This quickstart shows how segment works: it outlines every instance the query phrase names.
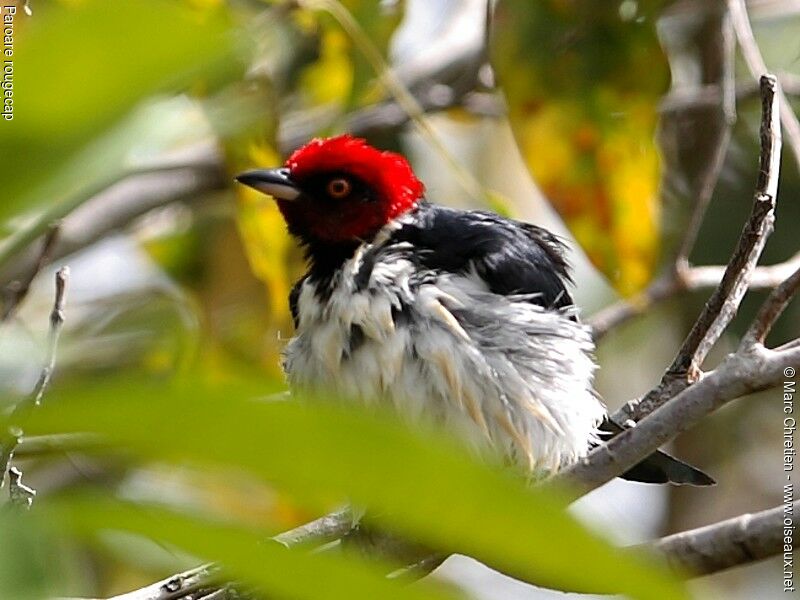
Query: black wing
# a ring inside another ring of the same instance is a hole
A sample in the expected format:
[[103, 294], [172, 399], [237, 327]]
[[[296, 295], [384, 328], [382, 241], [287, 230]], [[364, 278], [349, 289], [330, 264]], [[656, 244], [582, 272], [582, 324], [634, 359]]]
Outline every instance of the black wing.
[[565, 255], [566, 247], [557, 237], [543, 228], [504, 218], [492, 213], [480, 211], [462, 211], [423, 203], [413, 221], [405, 225], [392, 236], [393, 240], [411, 242], [423, 267], [435, 270], [462, 273], [474, 268], [492, 292], [503, 295], [530, 294], [532, 302], [547, 308], [559, 308], [571, 306], [573, 302], [566, 285], [571, 281]]

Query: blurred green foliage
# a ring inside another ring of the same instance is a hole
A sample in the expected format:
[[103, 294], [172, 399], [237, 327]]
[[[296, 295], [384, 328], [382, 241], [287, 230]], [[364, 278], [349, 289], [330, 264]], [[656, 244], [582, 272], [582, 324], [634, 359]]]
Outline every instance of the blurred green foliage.
[[[470, 458], [464, 449], [442, 436], [409, 431], [386, 414], [372, 414], [364, 408], [344, 408], [341, 402], [298, 402], [253, 400], [271, 387], [263, 379], [221, 386], [148, 384], [126, 380], [105, 385], [53, 391], [48, 403], [34, 413], [25, 428], [31, 436], [84, 431], [97, 434], [144, 460], [245, 474], [289, 492], [300, 504], [318, 512], [345, 498], [370, 509], [380, 524], [445, 552], [464, 552], [512, 574], [557, 587], [603, 593], [624, 592], [634, 598], [680, 598], [682, 589], [645, 557], [617, 550], [567, 516], [556, 496], [528, 489], [525, 481]], [[320, 598], [314, 572], [327, 583], [326, 598], [416, 597], [418, 591], [393, 591], [364, 565], [352, 564], [334, 579], [325, 576], [337, 563], [266, 545], [258, 555], [251, 552], [256, 541], [277, 529], [265, 522], [261, 534], [248, 533], [217, 524], [214, 518], [188, 517], [136, 503], [116, 506], [107, 499], [66, 498], [42, 501], [35, 513], [56, 515], [55, 522], [88, 534], [110, 528], [131, 531], [170, 542], [204, 558], [221, 560], [236, 574], [269, 592], [307, 598]], [[236, 516], [224, 515], [226, 521], [236, 522]], [[361, 571], [363, 580], [349, 580]]]
[[0, 141], [0, 178], [4, 183], [4, 201], [0, 207], [0, 218], [7, 218], [16, 212], [80, 193], [99, 181], [123, 175], [132, 143], [143, 141], [139, 131], [128, 131], [105, 144], [95, 142], [94, 153], [84, 149], [88, 142], [104, 132], [141, 101], [158, 93], [171, 93], [197, 86], [210, 90], [242, 74], [244, 62], [236, 57], [237, 42], [228, 12], [218, 9], [201, 9], [169, 0], [153, 0], [145, 5], [134, 0], [94, 1], [67, 6], [52, 3], [39, 6], [35, 17], [25, 18], [20, 11], [17, 17], [14, 120], [5, 123]]
[[[191, 207], [190, 228], [142, 237], [150, 259], [182, 285], [140, 295], [120, 294], [67, 314], [79, 337], [59, 359], [66, 368], [25, 430], [31, 435], [71, 432], [99, 432], [108, 442], [93, 458], [115, 458], [105, 485], [87, 495], [83, 481], [66, 488], [81, 493], [41, 494], [25, 520], [9, 510], [0, 515], [0, 597], [33, 597], [59, 592], [90, 570], [48, 551], [59, 540], [91, 539], [97, 544], [92, 567], [107, 576], [109, 559], [101, 538], [109, 530], [123, 530], [225, 565], [231, 575], [276, 595], [304, 598], [446, 598], [454, 595], [429, 583], [408, 588], [382, 578], [386, 567], [349, 555], [313, 555], [262, 542], [267, 536], [349, 499], [372, 509], [379, 524], [436, 548], [466, 553], [515, 575], [553, 586], [658, 599], [684, 598], [686, 591], [646, 557], [621, 551], [577, 523], [558, 501], [498, 468], [479, 462], [450, 440], [405, 429], [387, 417], [323, 404], [254, 401], [281, 388], [277, 379], [281, 341], [292, 328], [285, 297], [303, 262], [274, 205], [248, 189], [238, 188], [233, 202]], [[287, 122], [306, 126], [311, 136], [340, 131], [350, 111], [388, 97], [352, 35], [327, 9], [331, 2], [224, 2], [220, 0], [88, 0], [35, 3], [33, 18], [18, 17], [14, 122], [1, 124], [0, 267], [9, 267], [45, 230], [113, 182], [192, 142], [212, 140], [229, 175], [252, 166], [274, 166], [284, 159], [278, 135]], [[493, 59], [509, 101], [512, 125], [529, 168], [593, 259], [623, 292], [635, 290], [651, 276], [658, 252], [658, 160], [653, 143], [656, 101], [666, 88], [666, 66], [657, 47], [652, 20], [661, 2], [621, 20], [618, 3], [503, 1]], [[402, 3], [348, 0], [344, 4], [382, 59], [403, 12]], [[157, 486], [161, 502], [136, 497], [124, 483], [154, 471], [165, 481], [203, 498], [202, 510]], [[126, 376], [102, 385], [97, 375], [122, 370]], [[127, 580], [141, 581], [151, 573], [134, 572]], [[100, 581], [97, 595], [114, 587]], [[262, 506], [253, 499], [274, 493]], [[235, 383], [245, 370], [246, 385]], [[64, 555], [85, 556], [73, 548]]]

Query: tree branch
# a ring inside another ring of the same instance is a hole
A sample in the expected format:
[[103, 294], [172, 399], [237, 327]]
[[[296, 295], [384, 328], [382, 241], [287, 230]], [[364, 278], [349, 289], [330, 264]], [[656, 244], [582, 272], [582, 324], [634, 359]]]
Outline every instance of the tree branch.
[[[137, 218], [152, 210], [176, 202], [193, 202], [210, 192], [227, 189], [228, 181], [220, 158], [213, 145], [203, 143], [185, 150], [179, 158], [141, 169], [88, 196], [72, 211], [60, 216], [59, 234], [50, 251], [50, 259], [57, 260], [88, 246], [112, 232], [122, 229]], [[39, 254], [31, 249], [31, 242], [37, 240], [40, 234], [23, 236], [30, 241], [26, 244], [15, 244], [14, 252], [6, 251], [9, 241], [5, 239], [0, 245], [0, 255], [7, 254], [9, 260], [0, 266], [0, 282], [18, 280], [33, 270]], [[42, 220], [45, 230], [54, 222], [47, 217]]]
[[33, 263], [24, 275], [19, 279], [11, 282], [5, 286], [2, 312], [0, 316], [0, 322], [4, 322], [12, 318], [30, 290], [31, 285], [36, 276], [49, 261], [61, 227], [56, 224], [52, 226], [44, 237], [40, 249]]
[[[761, 74], [769, 72], [755, 38], [747, 11], [745, 0], [727, 0], [734, 28], [743, 57], [753, 78], [758, 81]], [[785, 129], [787, 139], [795, 157], [798, 168], [800, 170], [800, 123], [783, 91], [778, 88], [778, 94], [780, 98], [780, 119]]]
[[707, 526], [682, 532], [642, 545], [644, 549], [652, 550], [664, 557], [669, 565], [678, 572], [698, 576], [706, 575], [737, 566], [778, 555], [783, 552], [783, 522], [788, 508], [790, 516], [800, 509], [800, 500], [790, 505], [778, 507], [752, 514], [746, 514]]
[[[656, 306], [685, 292], [695, 292], [716, 288], [720, 283], [725, 271], [726, 266], [699, 266], [687, 265], [682, 269], [672, 269], [652, 282], [646, 289], [632, 297], [617, 302], [599, 311], [586, 321], [592, 328], [593, 337], [596, 343], [612, 330], [636, 317], [641, 316]], [[747, 290], [771, 290], [800, 266], [800, 251], [784, 262], [766, 266], [757, 266], [752, 273]]]
[[[108, 599], [111, 600], [180, 600], [203, 589], [209, 594], [220, 593], [220, 600], [226, 600], [226, 589], [212, 589], [221, 585], [218, 580], [219, 568], [211, 563], [172, 576], [143, 588]], [[289, 548], [310, 544], [319, 545], [339, 539], [353, 529], [354, 517], [350, 507], [331, 513], [308, 523], [275, 536], [273, 540]]]
[[760, 166], [751, 214], [741, 234], [736, 247], [719, 284], [705, 306], [682, 345], [677, 355], [657, 386], [638, 401], [629, 402], [613, 415], [612, 419], [620, 425], [631, 420], [635, 422], [653, 411], [699, 378], [701, 365], [708, 353], [732, 320], [746, 291], [767, 239], [773, 228], [780, 162], [781, 143], [779, 115], [779, 97], [776, 78], [766, 75], [761, 78], [762, 106]]
[[[19, 402], [14, 408], [9, 418], [12, 427], [0, 437], [0, 475], [4, 475], [7, 470], [13, 454], [22, 434], [18, 428], [18, 424], [30, 410], [39, 405], [50, 381], [55, 367], [58, 343], [64, 321], [64, 308], [69, 275], [69, 267], [62, 267], [55, 274], [55, 300], [50, 316], [50, 324], [48, 336], [47, 356], [38, 380], [28, 397]], [[0, 488], [4, 480], [0, 478]]]
[[623, 431], [580, 461], [552, 479], [560, 484], [565, 484], [571, 489], [570, 497], [575, 499], [604, 484], [628, 470], [640, 461], [726, 403], [741, 396], [777, 386], [783, 381], [785, 367], [800, 368], [800, 348], [779, 351], [757, 346], [750, 348], [743, 348], [727, 357], [719, 367], [662, 405], [634, 426]]

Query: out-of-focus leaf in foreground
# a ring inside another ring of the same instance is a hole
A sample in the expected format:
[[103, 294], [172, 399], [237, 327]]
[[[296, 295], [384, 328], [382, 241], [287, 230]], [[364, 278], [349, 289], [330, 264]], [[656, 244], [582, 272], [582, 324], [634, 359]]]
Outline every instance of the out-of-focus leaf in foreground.
[[83, 536], [90, 536], [100, 531], [117, 530], [133, 533], [178, 547], [204, 559], [213, 559], [225, 566], [229, 575], [267, 593], [269, 597], [308, 599], [312, 600], [327, 599], [445, 600], [454, 596], [437, 590], [432, 586], [403, 587], [383, 577], [374, 565], [366, 565], [334, 553], [312, 554], [302, 550], [289, 550], [280, 543], [268, 541], [268, 533], [221, 522], [212, 518], [184, 514], [151, 504], [120, 502], [99, 496], [79, 495], [55, 498], [41, 507], [41, 514], [56, 527]]
[[56, 589], [56, 582], [64, 577], [66, 571], [64, 563], [62, 550], [32, 516], [26, 513], [21, 514], [10, 506], [2, 505], [0, 512], [0, 587], [0, 598], [19, 600], [30, 600], [42, 598]]
[[654, 21], [661, 3], [610, 2], [579, 2], [507, 0], [498, 4], [493, 37], [493, 63], [508, 101], [512, 128], [526, 162], [538, 185], [553, 203], [590, 258], [620, 292], [630, 294], [644, 286], [653, 273], [659, 250], [659, 199], [660, 164], [654, 138], [657, 119], [657, 102], [668, 86], [668, 68], [657, 41]]
[[384, 525], [439, 550], [465, 553], [514, 575], [554, 587], [603, 593], [621, 592], [638, 599], [685, 598], [684, 590], [646, 557], [615, 548], [574, 521], [554, 497], [526, 487], [523, 482], [469, 458], [462, 448], [441, 436], [425, 436], [400, 426], [395, 420], [362, 409], [354, 410], [329, 401], [311, 404], [289, 401], [264, 402], [248, 400], [258, 395], [258, 385], [239, 388], [230, 385], [217, 389], [156, 387], [131, 383], [70, 393], [55, 392], [25, 428], [30, 435], [82, 430], [99, 433], [147, 458], [161, 461], [245, 471], [289, 492], [307, 506], [323, 510], [334, 496], [372, 509]]
[[45, 183], [74, 157], [77, 150], [123, 115], [142, 99], [159, 92], [179, 91], [193, 85], [208, 88], [237, 73], [242, 68], [236, 57], [235, 42], [225, 10], [195, 9], [184, 3], [161, 0], [93, 0], [68, 5], [50, 4], [26, 18], [19, 10], [14, 63], [14, 119], [3, 123], [3, 134], [0, 140], [0, 178], [3, 182], [4, 196], [0, 208], [0, 219], [6, 218], [14, 212], [68, 195], [93, 183], [79, 164], [71, 164], [70, 177], [61, 177], [57, 190]]

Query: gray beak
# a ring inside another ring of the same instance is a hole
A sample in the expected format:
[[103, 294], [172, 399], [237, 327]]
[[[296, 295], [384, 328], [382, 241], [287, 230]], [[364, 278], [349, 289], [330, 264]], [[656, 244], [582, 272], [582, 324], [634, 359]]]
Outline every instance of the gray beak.
[[300, 195], [300, 191], [296, 185], [289, 177], [289, 170], [286, 168], [278, 168], [276, 169], [268, 169], [247, 171], [235, 177], [236, 181], [253, 188], [278, 200], [291, 201], [295, 200]]

